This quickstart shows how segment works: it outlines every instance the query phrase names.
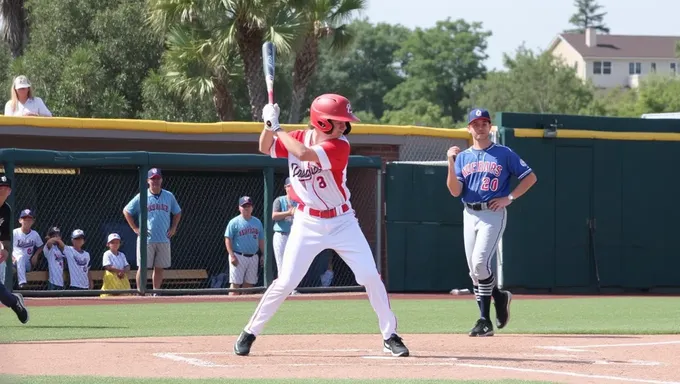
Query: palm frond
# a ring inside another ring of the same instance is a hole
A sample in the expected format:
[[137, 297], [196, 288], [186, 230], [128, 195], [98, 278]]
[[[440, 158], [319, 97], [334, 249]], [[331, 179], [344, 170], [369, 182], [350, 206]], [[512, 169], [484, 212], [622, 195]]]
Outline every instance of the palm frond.
[[347, 49], [351, 47], [355, 37], [348, 25], [342, 25], [332, 30], [331, 38], [330, 47], [331, 52], [338, 53], [344, 53]]

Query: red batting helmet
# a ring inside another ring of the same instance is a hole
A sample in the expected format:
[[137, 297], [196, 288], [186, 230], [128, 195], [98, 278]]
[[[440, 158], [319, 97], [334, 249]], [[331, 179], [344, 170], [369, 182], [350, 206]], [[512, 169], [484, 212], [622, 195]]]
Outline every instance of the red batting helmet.
[[343, 96], [336, 94], [324, 94], [317, 97], [312, 103], [310, 109], [310, 121], [311, 125], [323, 132], [329, 132], [332, 128], [331, 120], [346, 122], [346, 128], [343, 134], [348, 134], [351, 130], [351, 126], [350, 122], [361, 121], [353, 114], [349, 100]]

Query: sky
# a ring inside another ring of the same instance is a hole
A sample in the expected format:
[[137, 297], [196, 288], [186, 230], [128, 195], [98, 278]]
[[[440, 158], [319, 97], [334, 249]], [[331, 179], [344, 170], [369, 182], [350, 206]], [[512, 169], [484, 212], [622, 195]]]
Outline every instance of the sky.
[[[368, 8], [359, 16], [366, 17], [373, 23], [384, 22], [392, 24], [400, 24], [410, 28], [420, 27], [427, 28], [435, 25], [436, 21], [449, 17], [453, 20], [461, 18], [469, 22], [482, 22], [482, 29], [491, 31], [492, 35], [488, 40], [487, 54], [489, 58], [485, 63], [488, 69], [503, 69], [503, 53], [513, 54], [516, 48], [524, 42], [527, 48], [543, 51], [557, 35], [566, 29], [572, 28], [568, 21], [571, 16], [576, 10], [573, 0], [476, 0], [472, 1], [448, 0], [367, 0]], [[605, 11], [604, 23], [611, 29], [610, 34], [639, 35], [680, 35], [680, 27], [678, 23], [680, 12], [680, 0], [599, 0]]]

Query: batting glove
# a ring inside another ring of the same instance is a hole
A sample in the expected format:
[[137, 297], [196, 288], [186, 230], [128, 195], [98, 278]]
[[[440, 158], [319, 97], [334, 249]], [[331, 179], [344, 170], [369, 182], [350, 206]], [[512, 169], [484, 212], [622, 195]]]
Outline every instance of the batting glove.
[[276, 104], [266, 104], [263, 109], [262, 116], [265, 123], [265, 129], [274, 132], [281, 130], [279, 122], [280, 107]]

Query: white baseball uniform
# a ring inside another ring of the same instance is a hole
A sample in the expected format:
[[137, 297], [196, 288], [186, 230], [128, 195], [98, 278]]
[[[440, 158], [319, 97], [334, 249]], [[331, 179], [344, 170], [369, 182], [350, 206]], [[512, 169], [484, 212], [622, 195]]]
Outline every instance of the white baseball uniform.
[[70, 280], [70, 287], [85, 289], [89, 289], [90, 254], [86, 251], [82, 250], [81, 253], [71, 246], [66, 246], [64, 252], [67, 260]]
[[52, 244], [49, 249], [46, 245], [43, 253], [48, 263], [49, 278], [49, 282], [54, 285], [60, 287], [64, 288], [64, 261], [65, 257], [64, 252], [62, 252], [57, 244]]
[[253, 315], [244, 330], [252, 335], [258, 335], [286, 298], [298, 285], [308, 270], [315, 256], [325, 249], [334, 249], [354, 273], [358, 284], [365, 286], [370, 303], [377, 315], [380, 329], [385, 340], [396, 333], [397, 320], [390, 307], [389, 299], [384, 285], [377, 270], [370, 246], [360, 228], [358, 221], [350, 204], [350, 192], [346, 185], [347, 166], [350, 152], [350, 145], [346, 137], [329, 140], [317, 145], [311, 145], [313, 129], [292, 131], [291, 136], [316, 152], [319, 158], [319, 164], [300, 160], [288, 152], [284, 145], [276, 138], [269, 154], [274, 158], [288, 158], [290, 179], [292, 188], [291, 196], [298, 204], [290, 235], [284, 252], [282, 272], [265, 292]]
[[44, 243], [39, 234], [35, 230], [31, 230], [28, 234], [24, 233], [20, 227], [13, 230], [13, 245], [12, 256], [16, 261], [17, 274], [18, 284], [26, 284], [26, 273], [30, 271], [31, 267], [30, 260], [37, 248], [42, 247]]

